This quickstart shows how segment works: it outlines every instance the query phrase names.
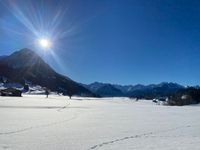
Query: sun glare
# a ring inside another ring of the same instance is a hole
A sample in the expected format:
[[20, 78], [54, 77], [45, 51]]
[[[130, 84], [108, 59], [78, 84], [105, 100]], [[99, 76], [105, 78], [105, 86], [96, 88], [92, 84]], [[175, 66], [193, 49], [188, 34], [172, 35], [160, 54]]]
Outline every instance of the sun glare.
[[41, 47], [45, 49], [46, 49], [50, 48], [51, 44], [51, 42], [47, 39], [43, 38], [38, 40]]

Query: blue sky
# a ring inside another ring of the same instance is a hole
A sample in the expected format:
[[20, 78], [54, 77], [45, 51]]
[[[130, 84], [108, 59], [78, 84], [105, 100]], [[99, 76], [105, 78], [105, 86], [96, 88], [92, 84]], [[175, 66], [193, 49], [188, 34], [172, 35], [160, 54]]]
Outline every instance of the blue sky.
[[[144, 84], [157, 83], [165, 81], [170, 82], [175, 82], [186, 85], [195, 85], [200, 84], [200, 49], [200, 1], [196, 0], [70, 0], [32, 0], [0, 0], [0, 55], [6, 55], [25, 47], [31, 48], [36, 51], [58, 72], [64, 74], [76, 81], [84, 83], [90, 83], [95, 81], [122, 84], [135, 84], [139, 83]], [[35, 40], [44, 35], [53, 40], [53, 45], [51, 51], [45, 52], [35, 44]]]

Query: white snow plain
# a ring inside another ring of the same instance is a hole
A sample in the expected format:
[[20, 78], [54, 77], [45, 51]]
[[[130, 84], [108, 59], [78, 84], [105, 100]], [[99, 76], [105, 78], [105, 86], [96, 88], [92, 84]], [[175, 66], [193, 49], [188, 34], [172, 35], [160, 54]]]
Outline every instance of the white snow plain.
[[83, 98], [77, 97], [70, 100], [66, 97], [62, 96], [54, 96], [50, 95], [48, 99], [43, 95], [25, 95], [21, 98], [9, 97], [0, 97], [0, 149], [3, 150], [190, 150], [200, 150], [200, 105], [194, 105], [178, 107], [174, 106], [165, 106], [157, 105], [149, 101], [141, 100], [137, 102], [126, 98]]

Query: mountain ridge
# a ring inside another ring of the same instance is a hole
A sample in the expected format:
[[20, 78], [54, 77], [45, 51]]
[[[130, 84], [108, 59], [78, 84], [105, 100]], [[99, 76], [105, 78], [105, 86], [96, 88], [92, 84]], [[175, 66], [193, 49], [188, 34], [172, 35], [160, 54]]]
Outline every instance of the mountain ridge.
[[[137, 97], [141, 97], [152, 98], [165, 96], [170, 95], [175, 93], [179, 90], [184, 89], [185, 87], [179, 84], [171, 82], [162, 82], [157, 84], [141, 85], [143, 84], [130, 85], [126, 85], [112, 84], [108, 83], [94, 82], [94, 83], [82, 85], [87, 88], [93, 92], [101, 96], [106, 96], [111, 97], [116, 95], [120, 96]], [[104, 87], [104, 90], [112, 85], [112, 88], [110, 88], [110, 94], [108, 94], [109, 92], [107, 91], [107, 94], [105, 94], [99, 91], [100, 88], [102, 92]], [[116, 93], [116, 89], [117, 90], [120, 90], [119, 93]], [[112, 93], [115, 93], [115, 94], [112, 95]], [[114, 91], [111, 90], [114, 89]]]
[[24, 85], [27, 81], [33, 83], [31, 84], [39, 85], [43, 87], [45, 87], [53, 91], [60, 92], [66, 95], [71, 95], [92, 96], [96, 96], [91, 91], [85, 88], [78, 83], [74, 81], [66, 76], [60, 74], [53, 70], [37, 53], [29, 49], [25, 48], [15, 52], [10, 55], [0, 59], [0, 76], [2, 77], [6, 77], [9, 81], [10, 82], [14, 82], [19, 83]]

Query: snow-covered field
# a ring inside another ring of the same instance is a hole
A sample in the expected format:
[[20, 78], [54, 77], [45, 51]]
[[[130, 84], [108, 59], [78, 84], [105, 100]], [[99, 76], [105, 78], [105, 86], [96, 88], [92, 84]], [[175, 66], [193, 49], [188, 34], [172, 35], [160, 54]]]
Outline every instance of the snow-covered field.
[[101, 99], [74, 98], [70, 101], [67, 97], [59, 96], [51, 96], [47, 100], [44, 95], [36, 96], [38, 95], [30, 96], [26, 95], [21, 98], [0, 97], [0, 149], [13, 150], [98, 150], [169, 150], [200, 150], [200, 105], [177, 107], [163, 106], [154, 104], [150, 101], [140, 101], [136, 102], [125, 98]]

